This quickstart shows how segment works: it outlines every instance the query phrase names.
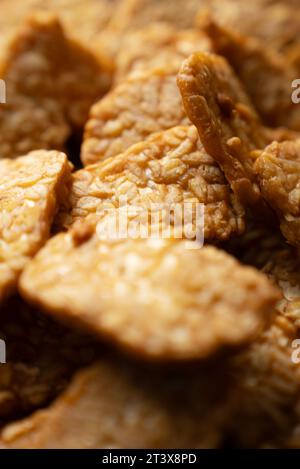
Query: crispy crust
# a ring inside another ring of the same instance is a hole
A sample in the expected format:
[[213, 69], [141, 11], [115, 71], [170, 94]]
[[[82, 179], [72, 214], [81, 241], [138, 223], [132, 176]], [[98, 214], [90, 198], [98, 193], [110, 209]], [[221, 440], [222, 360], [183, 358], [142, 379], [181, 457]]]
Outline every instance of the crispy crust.
[[[150, 210], [152, 204], [161, 204], [161, 213], [165, 207], [180, 206], [188, 210], [187, 202], [196, 209], [196, 204], [204, 204], [204, 235], [205, 239], [225, 240], [235, 234], [241, 234], [244, 229], [244, 210], [238, 202], [218, 165], [205, 151], [201, 144], [195, 126], [188, 127], [176, 127], [154, 135], [144, 142], [139, 143], [129, 148], [125, 153], [100, 163], [89, 166], [73, 174], [71, 184], [69, 202], [61, 211], [56, 221], [56, 225], [66, 228], [77, 219], [81, 219], [91, 214], [100, 213], [110, 208], [117, 208], [125, 204]], [[197, 219], [195, 212], [191, 220], [196, 230]]]
[[275, 142], [268, 146], [261, 152], [256, 161], [254, 167], [263, 196], [277, 213], [280, 221], [280, 226], [283, 234], [291, 245], [299, 245], [300, 241], [300, 187], [299, 183], [300, 167], [300, 140], [295, 141]]
[[241, 85], [226, 60], [219, 56], [206, 53], [197, 53], [189, 57], [183, 64], [178, 75], [178, 85], [180, 89], [186, 111], [193, 124], [197, 127], [201, 140], [206, 150], [221, 166], [235, 193], [247, 204], [256, 204], [260, 199], [260, 193], [255, 181], [251, 151], [265, 146], [266, 139], [258, 118], [250, 102]]
[[0, 154], [2, 158], [7, 157], [12, 158], [36, 149], [63, 149], [67, 140], [72, 134], [80, 131], [86, 121], [89, 109], [92, 103], [106, 92], [110, 84], [111, 72], [106, 64], [78, 43], [70, 39], [65, 33], [61, 25], [55, 16], [46, 13], [33, 16], [16, 32], [5, 50], [5, 54], [0, 63], [0, 76], [6, 83], [7, 104], [1, 104], [0, 113], [1, 134], [0, 139]]
[[1, 213], [0, 226], [0, 296], [1, 300], [15, 290], [19, 276], [29, 259], [36, 253], [49, 237], [51, 225], [61, 197], [63, 187], [70, 175], [71, 167], [65, 155], [55, 151], [48, 152], [40, 150], [14, 160], [4, 159], [0, 161], [0, 209]]
[[215, 52], [225, 57], [234, 69], [244, 86], [260, 116], [266, 124], [274, 127], [283, 126], [296, 130], [300, 130], [300, 108], [293, 103], [291, 97], [291, 85], [298, 75], [297, 69], [290, 65], [287, 59], [260, 40], [241, 35], [229, 29], [222, 27], [212, 18], [208, 16], [203, 17], [203, 29], [210, 39]]
[[190, 122], [185, 113], [182, 103], [181, 97], [176, 85], [176, 78], [177, 68], [165, 67], [150, 70], [128, 78], [114, 88], [101, 100], [92, 107], [89, 120], [85, 128], [84, 139], [81, 156], [84, 165], [94, 163], [116, 155], [124, 151], [134, 144], [144, 140], [153, 133], [168, 129], [178, 125], [189, 125]]
[[[89, 221], [89, 231], [75, 224], [71, 231], [52, 238], [29, 265], [21, 279], [22, 294], [30, 301], [38, 304], [45, 310], [61, 319], [86, 327], [135, 354], [154, 359], [180, 359], [205, 358], [223, 347], [239, 345], [248, 341], [260, 330], [278, 297], [277, 291], [268, 282], [266, 278], [253, 269], [241, 267], [233, 258], [214, 248], [190, 249], [190, 242], [168, 239], [140, 239], [104, 240], [99, 236], [101, 224]], [[234, 295], [238, 287], [239, 295]], [[82, 226], [87, 226], [87, 220]]]

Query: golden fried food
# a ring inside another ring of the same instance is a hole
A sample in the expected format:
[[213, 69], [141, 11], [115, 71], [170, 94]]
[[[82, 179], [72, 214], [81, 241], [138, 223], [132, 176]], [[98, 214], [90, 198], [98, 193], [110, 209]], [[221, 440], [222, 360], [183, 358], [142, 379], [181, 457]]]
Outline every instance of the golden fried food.
[[100, 59], [92, 54], [82, 46], [67, 37], [56, 17], [49, 14], [35, 15], [29, 21], [17, 31], [7, 47], [5, 55], [0, 62], [0, 76], [6, 83], [7, 103], [0, 106], [0, 156], [12, 158], [36, 149], [63, 149], [66, 142], [73, 133], [80, 132], [87, 118], [88, 112], [92, 103], [106, 92], [110, 83], [110, 71]]
[[[277, 292], [262, 275], [252, 269], [240, 266], [233, 258], [214, 248], [190, 249], [192, 242], [172, 239], [109, 239], [101, 236], [101, 222], [86, 220], [75, 225], [69, 232], [59, 234], [51, 239], [28, 266], [20, 281], [23, 296], [58, 318], [86, 327], [121, 347], [141, 356], [157, 359], [174, 359], [205, 358], [224, 346], [234, 346], [248, 341], [259, 331], [278, 297]], [[235, 295], [238, 284], [239, 295]]]
[[85, 130], [81, 156], [84, 165], [91, 164], [123, 152], [133, 144], [144, 140], [153, 133], [168, 129], [178, 125], [189, 125], [190, 122], [185, 113], [180, 94], [176, 85], [176, 78], [177, 68], [165, 67], [142, 72], [125, 80], [113, 89], [102, 99], [93, 106]]
[[0, 447], [5, 448], [143, 448], [215, 448], [223, 438], [225, 423], [231, 416], [237, 401], [234, 384], [226, 371], [225, 363], [202, 367], [198, 365], [177, 368], [167, 367], [154, 367], [130, 362], [117, 358], [104, 358], [96, 364], [78, 374], [63, 395], [56, 400], [47, 410], [38, 412], [27, 419], [5, 427], [0, 435]]
[[258, 340], [251, 345], [247, 351], [238, 356], [235, 362], [235, 376], [240, 384], [241, 398], [240, 410], [233, 421], [233, 438], [237, 447], [245, 447], [252, 448], [258, 446], [260, 442], [272, 439], [279, 440], [290, 432], [296, 418], [296, 406], [300, 390], [300, 367], [291, 360], [293, 351], [292, 344], [297, 337], [297, 330], [289, 320], [280, 315], [270, 327]]
[[0, 309], [0, 338], [6, 342], [6, 363], [0, 365], [0, 424], [10, 421], [25, 415], [34, 410], [46, 405], [66, 387], [74, 371], [90, 363], [96, 354], [97, 347], [89, 337], [77, 332], [73, 332], [49, 319], [23, 302], [20, 298], [16, 297], [7, 301]]
[[[75, 172], [72, 176], [69, 200], [63, 207], [56, 221], [58, 227], [67, 227], [77, 219], [81, 219], [90, 214], [101, 213], [110, 207], [117, 208], [125, 204], [150, 210], [154, 204], [161, 204], [161, 209], [180, 207], [186, 211], [195, 209], [197, 204], [202, 204], [204, 211], [204, 222], [203, 231], [205, 239], [225, 240], [235, 234], [241, 234], [244, 229], [244, 210], [237, 200], [218, 165], [205, 151], [200, 141], [196, 128], [192, 126], [183, 127], [179, 126], [153, 135], [147, 140], [132, 146], [125, 153]], [[186, 221], [193, 224], [193, 229], [197, 230], [197, 212]]]
[[300, 364], [293, 361], [293, 341], [299, 337], [299, 311], [300, 289], [299, 260], [296, 250], [288, 246], [275, 251], [263, 270], [281, 288], [283, 296], [274, 313], [274, 318], [269, 328], [246, 351], [241, 353], [235, 360], [235, 373], [241, 388], [241, 403], [239, 412], [233, 423], [234, 431], [234, 437], [238, 446], [255, 447], [262, 441], [268, 441], [279, 442], [287, 436], [299, 418]]
[[152, 23], [143, 29], [130, 32], [124, 38], [116, 59], [116, 72], [114, 78], [115, 82], [120, 82], [129, 74], [142, 71], [146, 71], [153, 68], [168, 66], [179, 70], [181, 64], [183, 60], [193, 53], [199, 51], [211, 51], [210, 40], [201, 32], [194, 29], [184, 30], [178, 31], [175, 27], [165, 23]]
[[213, 19], [206, 15], [203, 18], [203, 29], [212, 41], [212, 46], [215, 52], [225, 57], [233, 68], [244, 85], [255, 107], [265, 123], [273, 127], [286, 126], [291, 129], [300, 130], [300, 107], [293, 103], [291, 97], [291, 85], [298, 75], [298, 70], [290, 65], [288, 60], [260, 40], [238, 34], [236, 32], [221, 26]]
[[6, 159], [0, 160], [0, 296], [1, 300], [13, 291], [16, 287], [18, 278], [26, 263], [39, 249], [49, 237], [51, 225], [61, 197], [64, 191], [64, 186], [70, 174], [71, 167], [65, 155], [55, 151], [48, 151], [39, 150], [14, 160]]
[[184, 61], [178, 76], [178, 83], [186, 111], [193, 124], [197, 127], [201, 140], [207, 152], [219, 163], [234, 191], [242, 201], [248, 204], [256, 204], [260, 199], [260, 192], [255, 181], [251, 152], [256, 149], [265, 147], [266, 141], [266, 136], [258, 118], [246, 94], [227, 61], [220, 56], [206, 53], [196, 53]]
[[243, 34], [256, 37], [280, 51], [285, 51], [292, 44], [300, 40], [300, 16], [298, 8], [299, 6], [298, 0], [253, 0], [249, 2], [238, 0], [201, 0], [199, 7], [199, 23], [201, 27], [203, 12], [209, 12], [212, 14], [225, 25], [231, 27], [236, 31]]
[[[110, 20], [101, 33], [96, 36], [96, 47], [98, 42], [100, 47], [104, 46], [106, 54], [115, 59], [120, 49], [123, 49], [123, 42], [127, 35], [142, 29], [150, 24], [163, 23], [172, 27], [178, 31], [184, 29], [193, 28], [200, 0], [120, 0], [112, 15]], [[165, 67], [169, 62], [163, 64]]]
[[254, 167], [263, 196], [277, 213], [280, 221], [281, 231], [291, 245], [300, 245], [300, 183], [299, 179], [300, 171], [300, 140], [295, 141], [274, 142], [265, 148], [257, 158]]

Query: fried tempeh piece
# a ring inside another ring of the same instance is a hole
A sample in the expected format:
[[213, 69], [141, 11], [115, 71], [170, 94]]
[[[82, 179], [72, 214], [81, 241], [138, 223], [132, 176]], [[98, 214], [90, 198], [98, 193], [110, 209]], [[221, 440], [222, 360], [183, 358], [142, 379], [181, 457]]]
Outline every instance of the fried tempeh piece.
[[300, 15], [298, 9], [298, 0], [254, 0], [248, 2], [237, 0], [201, 0], [197, 22], [202, 25], [203, 12], [208, 12], [221, 21], [223, 25], [228, 26], [242, 34], [255, 37], [279, 51], [285, 52], [291, 44], [295, 44], [300, 38]]
[[178, 75], [178, 83], [186, 111], [193, 124], [197, 127], [201, 140], [207, 152], [219, 163], [232, 187], [241, 200], [247, 204], [257, 205], [261, 198], [260, 192], [255, 180], [252, 152], [257, 149], [265, 147], [267, 140], [257, 115], [241, 85], [227, 61], [219, 56], [206, 53], [195, 53], [184, 62]]
[[280, 226], [283, 234], [291, 245], [299, 245], [300, 241], [300, 184], [299, 180], [300, 174], [300, 140], [294, 141], [274, 142], [268, 146], [261, 152], [256, 161], [254, 167], [263, 196], [277, 213], [280, 221]]
[[[100, 47], [104, 45], [106, 53], [114, 59], [123, 45], [124, 38], [128, 35], [145, 27], [152, 23], [164, 23], [169, 25], [178, 31], [184, 29], [193, 28], [200, 0], [120, 0], [115, 9], [108, 24], [98, 36], [99, 43]], [[169, 62], [162, 64], [165, 66]]]
[[29, 265], [21, 279], [22, 294], [31, 302], [40, 306], [47, 312], [65, 321], [86, 327], [134, 354], [155, 359], [186, 359], [207, 357], [221, 348], [238, 345], [251, 340], [262, 327], [278, 297], [277, 292], [263, 275], [252, 269], [242, 267], [230, 256], [212, 247], [205, 247], [201, 249], [190, 249], [192, 242], [183, 240], [142, 238], [132, 239], [110, 239], [101, 236], [102, 221], [87, 219], [74, 225], [69, 232], [59, 234], [50, 240]]
[[33, 16], [17, 31], [5, 50], [5, 54], [0, 63], [0, 76], [6, 83], [7, 104], [1, 104], [0, 111], [0, 154], [2, 158], [7, 157], [12, 158], [36, 149], [63, 149], [66, 142], [72, 134], [80, 133], [86, 120], [91, 104], [106, 92], [110, 84], [111, 72], [106, 64], [81, 45], [67, 37], [61, 25], [55, 16], [46, 13]]
[[8, 33], [16, 27], [20, 26], [26, 17], [30, 14], [43, 11], [55, 13], [63, 24], [73, 36], [78, 36], [82, 40], [89, 41], [97, 35], [108, 23], [112, 13], [118, 4], [118, 0], [1, 0], [1, 9], [3, 13], [0, 19], [0, 34]]
[[121, 31], [123, 33], [127, 31], [140, 29], [146, 26], [151, 22], [164, 22], [174, 26], [178, 30], [192, 27], [194, 24], [199, 6], [199, 0], [176, 0], [176, 3], [172, 0], [121, 0], [120, 6], [112, 17], [109, 27], [113, 29], [116, 34]]
[[181, 97], [176, 84], [177, 67], [163, 67], [149, 70], [130, 77], [114, 88], [102, 99], [92, 107], [89, 119], [85, 128], [84, 139], [81, 156], [84, 165], [91, 164], [123, 152], [133, 144], [144, 140], [153, 133], [171, 128], [178, 125], [186, 125], [190, 124], [183, 107]]
[[107, 357], [78, 374], [65, 392], [54, 404], [44, 411], [37, 412], [27, 419], [5, 427], [0, 435], [0, 448], [80, 448], [84, 449], [109, 448], [213, 448], [219, 445], [224, 435], [224, 426], [230, 418], [237, 401], [235, 386], [227, 372], [226, 363], [214, 363], [205, 367], [197, 365], [180, 367], [153, 367], [128, 361], [124, 359]]
[[0, 337], [6, 342], [6, 363], [0, 365], [0, 424], [22, 417], [32, 411], [46, 405], [61, 392], [65, 389], [73, 373], [81, 367], [88, 365], [96, 357], [96, 353], [99, 348], [92, 339], [79, 332], [73, 332], [44, 316], [17, 297], [13, 297], [0, 307]]
[[16, 287], [18, 278], [26, 263], [48, 239], [52, 222], [66, 182], [70, 175], [71, 167], [65, 155], [55, 151], [47, 151], [39, 150], [14, 160], [6, 159], [0, 160], [0, 296], [1, 300], [13, 291]]
[[[164, 206], [174, 209], [176, 205], [187, 211], [196, 208], [196, 204], [203, 204], [204, 212], [204, 239], [224, 240], [235, 234], [241, 234], [244, 229], [244, 210], [237, 200], [218, 165], [205, 151], [199, 139], [197, 129], [193, 126], [179, 126], [153, 135], [147, 140], [132, 146], [125, 153], [75, 172], [72, 176], [69, 200], [57, 218], [56, 223], [59, 227], [67, 227], [76, 220], [83, 218], [92, 213], [101, 213], [110, 207], [117, 208], [125, 204], [150, 210], [152, 204], [160, 204], [163, 212]], [[189, 220], [197, 230], [196, 212]]]
[[300, 381], [300, 364], [293, 362], [293, 341], [299, 337], [299, 309], [300, 291], [299, 258], [295, 249], [287, 246], [275, 251], [263, 269], [282, 290], [283, 298], [278, 304], [274, 313], [274, 318], [270, 326], [246, 351], [241, 353], [235, 360], [235, 374], [241, 388], [241, 405], [237, 416], [233, 421], [235, 443], [239, 446], [255, 447], [266, 441], [279, 442], [287, 437], [294, 425], [299, 424], [299, 403]]
[[297, 69], [290, 65], [287, 59], [268, 46], [262, 41], [249, 37], [241, 35], [231, 30], [221, 26], [211, 17], [207, 15], [203, 15], [203, 23], [202, 28], [211, 40], [214, 51], [226, 58], [235, 71], [242, 82], [254, 105], [263, 120], [266, 124], [274, 127], [285, 126], [291, 129], [300, 130], [300, 108], [292, 102], [291, 95], [291, 85], [298, 75]]
[[113, 82], [117, 83], [124, 79], [128, 74], [142, 71], [146, 71], [154, 68], [166, 66], [179, 69], [183, 60], [193, 53], [199, 51], [211, 51], [211, 47], [209, 39], [200, 31], [194, 29], [182, 30], [178, 31], [175, 27], [165, 23], [152, 23], [140, 30], [134, 31], [127, 34], [122, 41], [122, 44], [116, 58], [116, 71]]

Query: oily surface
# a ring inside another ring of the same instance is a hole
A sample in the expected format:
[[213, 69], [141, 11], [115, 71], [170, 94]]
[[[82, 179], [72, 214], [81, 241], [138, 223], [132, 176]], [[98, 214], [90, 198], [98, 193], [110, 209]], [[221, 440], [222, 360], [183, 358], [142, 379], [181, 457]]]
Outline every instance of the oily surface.
[[137, 74], [134, 77], [130, 77], [114, 88], [101, 100], [92, 107], [87, 125], [86, 124], [81, 156], [84, 166], [116, 155], [124, 151], [133, 144], [142, 141], [151, 134], [160, 131], [179, 125], [186, 125], [190, 124], [183, 107], [181, 97], [176, 84], [176, 78], [177, 68], [165, 67], [151, 70]]
[[183, 448], [187, 447], [200, 448], [212, 448], [217, 446], [223, 435], [224, 424], [231, 415], [236, 401], [234, 386], [226, 372], [226, 366], [216, 364], [212, 367], [187, 366], [175, 369], [162, 367], [152, 368], [144, 364], [135, 364], [122, 359], [104, 359], [77, 375], [65, 393], [50, 407], [45, 411], [37, 412], [27, 419], [4, 428], [1, 435], [0, 447], [7, 448], [163, 448]]
[[96, 348], [91, 339], [84, 335], [67, 329], [57, 324], [26, 304], [19, 297], [14, 297], [2, 305], [0, 312], [0, 338], [6, 342], [6, 363], [0, 365], [0, 424], [19, 418], [38, 408], [47, 405], [55, 397], [65, 389], [74, 371], [90, 363], [95, 355]]
[[35, 149], [62, 149], [70, 136], [83, 128], [91, 104], [107, 90], [110, 82], [110, 72], [101, 60], [88, 51], [82, 46], [67, 37], [61, 25], [55, 16], [46, 13], [33, 16], [17, 30], [5, 49], [4, 56], [0, 63], [0, 76], [6, 83], [6, 104], [1, 104], [0, 113], [0, 125], [1, 129], [0, 144], [0, 153], [1, 157], [13, 158]]
[[[150, 211], [151, 207], [158, 212], [180, 209], [187, 216], [186, 223], [192, 223], [193, 229], [197, 231], [197, 224], [206, 239], [224, 240], [235, 234], [243, 233], [244, 227], [244, 209], [238, 202], [218, 165], [205, 151], [200, 141], [196, 128], [192, 126], [184, 127], [180, 126], [156, 134], [144, 141], [129, 148], [125, 153], [75, 172], [72, 176], [69, 200], [61, 210], [55, 223], [61, 227], [67, 227], [75, 221], [91, 214], [100, 214], [106, 210], [119, 208], [127, 204], [133, 207], [141, 207]], [[204, 224], [197, 220], [197, 210], [201, 205], [204, 210]]]
[[265, 148], [265, 150], [260, 154], [255, 163], [255, 169], [257, 177], [263, 196], [277, 213], [279, 217], [281, 230], [288, 242], [294, 245], [298, 245], [300, 241], [299, 231], [300, 225], [300, 187], [299, 183], [300, 165], [300, 140], [295, 141], [275, 142]]
[[70, 174], [71, 167], [65, 155], [55, 151], [46, 151], [40, 150], [14, 160], [6, 159], [0, 160], [0, 290], [0, 299], [2, 299], [15, 289], [19, 275], [27, 262], [39, 249], [49, 237], [51, 225], [59, 203], [64, 185]]
[[178, 75], [178, 85], [180, 89], [187, 114], [197, 128], [202, 142], [206, 150], [221, 166], [234, 191], [244, 202], [256, 204], [260, 197], [259, 190], [254, 179], [253, 162], [251, 156], [251, 151], [265, 146], [265, 137], [257, 116], [242, 87], [226, 60], [217, 55], [205, 53], [198, 53], [190, 56], [183, 64]]
[[[82, 325], [112, 340], [119, 346], [140, 355], [158, 359], [175, 358], [179, 359], [206, 357], [224, 346], [240, 344], [248, 340], [259, 331], [278, 297], [277, 292], [263, 276], [251, 269], [241, 267], [228, 255], [211, 247], [192, 249], [193, 243], [180, 240], [164, 239], [103, 239], [99, 236], [101, 225], [76, 224], [68, 233], [60, 234], [50, 240], [29, 265], [22, 277], [21, 286], [23, 295], [32, 302], [37, 303], [50, 313], [67, 321]], [[235, 293], [238, 284], [239, 296]]]

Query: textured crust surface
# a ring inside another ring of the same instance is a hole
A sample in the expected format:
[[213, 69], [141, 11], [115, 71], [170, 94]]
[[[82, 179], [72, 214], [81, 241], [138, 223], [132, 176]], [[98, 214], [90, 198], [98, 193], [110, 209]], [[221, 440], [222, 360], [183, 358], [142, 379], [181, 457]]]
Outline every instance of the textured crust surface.
[[43, 244], [47, 240], [63, 187], [70, 174], [71, 168], [65, 155], [54, 151], [49, 152], [40, 150], [14, 160], [6, 159], [0, 160], [0, 288], [0, 298], [2, 299], [15, 288], [19, 275], [30, 257], [34, 255]]
[[206, 36], [201, 32], [193, 29], [180, 31], [168, 24], [164, 23], [154, 23], [140, 30], [129, 33], [125, 36], [118, 54], [116, 58], [116, 69], [115, 82], [119, 82], [130, 73], [145, 71], [153, 68], [162, 67], [168, 64], [170, 67], [179, 69], [183, 60], [193, 53], [199, 51], [211, 51], [210, 42]]
[[86, 126], [81, 157], [84, 165], [97, 162], [106, 158], [114, 156], [124, 151], [133, 144], [143, 140], [153, 133], [171, 128], [178, 125], [189, 125], [190, 123], [184, 111], [180, 94], [176, 85], [176, 74], [178, 69], [169, 67], [154, 69], [131, 77], [124, 81], [116, 87], [101, 100], [92, 107], [89, 120]]
[[12, 298], [0, 309], [0, 338], [6, 342], [6, 363], [0, 365], [0, 424], [13, 420], [47, 404], [66, 387], [70, 378], [75, 370], [90, 363], [96, 355], [96, 348], [91, 339], [82, 334], [71, 331], [57, 324], [27, 305], [18, 298]]
[[256, 203], [260, 197], [259, 190], [254, 181], [253, 163], [251, 157], [251, 151], [265, 146], [265, 137], [257, 116], [249, 101], [241, 85], [226, 60], [219, 56], [206, 53], [198, 53], [192, 55], [184, 62], [178, 75], [178, 83], [186, 111], [193, 124], [197, 127], [202, 143], [209, 154], [219, 163], [232, 187], [241, 200], [247, 203]]
[[52, 314], [68, 321], [81, 324], [113, 341], [118, 345], [135, 353], [153, 358], [168, 359], [205, 358], [226, 345], [236, 345], [249, 340], [259, 331], [278, 296], [265, 277], [250, 268], [243, 268], [231, 257], [211, 246], [200, 249], [189, 249], [189, 243], [181, 240], [145, 239], [100, 240], [98, 225], [89, 222], [89, 232], [76, 224], [67, 234], [60, 234], [50, 240], [29, 265], [22, 277], [21, 288], [24, 296]]
[[92, 103], [106, 92], [110, 83], [110, 72], [101, 61], [81, 46], [67, 38], [57, 18], [49, 14], [42, 14], [31, 17], [21, 29], [17, 31], [7, 47], [5, 55], [0, 64], [0, 76], [6, 83], [7, 104], [1, 104], [0, 113], [0, 125], [1, 129], [0, 144], [0, 157], [15, 157], [36, 149], [63, 149], [65, 143], [72, 133], [81, 130], [87, 118], [89, 109]]
[[235, 359], [237, 377], [241, 387], [242, 395], [241, 408], [236, 419], [235, 436], [237, 445], [252, 447], [259, 445], [261, 441], [273, 441], [282, 446], [282, 442], [292, 430], [299, 420], [300, 365], [292, 360], [293, 349], [292, 342], [299, 337], [299, 312], [300, 290], [299, 259], [296, 251], [288, 247], [282, 248], [273, 253], [263, 270], [281, 288], [283, 296], [274, 313], [274, 318], [269, 328], [248, 349]]
[[[132, 206], [139, 207], [149, 210], [152, 204], [161, 204], [163, 209], [164, 205], [174, 209], [176, 204], [186, 210], [196, 209], [196, 204], [204, 204], [204, 239], [213, 239], [224, 240], [235, 234], [241, 234], [244, 229], [244, 210], [238, 202], [218, 165], [205, 151], [200, 142], [195, 126], [183, 127], [179, 126], [153, 135], [146, 141], [132, 146], [123, 154], [75, 172], [72, 176], [72, 186], [70, 190], [69, 203], [59, 215], [56, 223], [61, 227], [67, 227], [76, 220], [87, 216], [93, 213], [100, 213], [109, 208], [118, 208], [126, 203]], [[196, 231], [197, 218], [196, 213], [190, 218]]]
[[264, 197], [277, 213], [279, 217], [282, 232], [290, 244], [296, 245], [300, 245], [300, 144], [300, 140], [294, 141], [274, 142], [266, 148], [258, 157], [255, 163], [255, 169], [261, 190]]
[[292, 102], [291, 95], [291, 83], [297, 78], [298, 74], [297, 70], [290, 65], [288, 60], [261, 41], [248, 37], [240, 35], [235, 32], [222, 27], [212, 18], [205, 16], [203, 19], [203, 27], [205, 32], [212, 41], [212, 46], [215, 52], [225, 57], [231, 65], [244, 85], [255, 107], [265, 123], [271, 126], [285, 126], [291, 129], [300, 130], [300, 108]]
[[13, 448], [149, 448], [215, 448], [222, 438], [224, 425], [233, 413], [233, 409], [237, 401], [234, 385], [226, 372], [226, 365], [215, 363], [210, 367], [190, 366], [186, 365], [175, 369], [171, 367], [152, 367], [145, 364], [136, 364], [120, 359], [104, 359], [77, 375], [67, 390], [48, 410], [36, 413], [32, 417], [4, 428], [0, 437], [0, 447]]

